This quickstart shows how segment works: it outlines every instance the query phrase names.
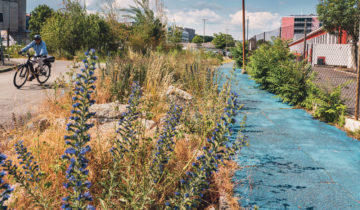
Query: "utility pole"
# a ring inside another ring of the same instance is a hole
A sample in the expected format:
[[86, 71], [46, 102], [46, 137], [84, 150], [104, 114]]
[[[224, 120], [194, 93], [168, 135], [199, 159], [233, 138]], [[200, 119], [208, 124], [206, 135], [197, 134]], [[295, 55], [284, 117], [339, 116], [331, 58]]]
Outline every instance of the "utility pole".
[[10, 0], [8, 2], [8, 22], [9, 26], [8, 24], [7, 37], [7, 47], [11, 46], [10, 45], [10, 18], [11, 20], [10, 12]]
[[305, 19], [304, 34], [304, 44], [303, 55], [303, 59], [307, 58], [306, 57], [306, 47], [307, 39], [306, 41], [307, 37], [307, 19]]
[[[359, 34], [358, 49], [358, 55], [357, 64], [357, 82], [356, 97], [355, 114], [355, 120], [359, 120], [359, 103], [360, 87], [360, 33]], [[360, 10], [360, 0], [358, 3], [358, 8], [356, 9]], [[359, 32], [360, 32], [360, 25], [359, 27]]]
[[226, 48], [224, 49], [227, 49], [228, 43], [228, 35], [227, 37], [229, 29], [226, 29], [226, 33], [225, 37], [226, 41]]
[[208, 19], [202, 19], [203, 21], [203, 27], [204, 25], [203, 32], [203, 45], [205, 42], [205, 28], [206, 20]]
[[243, 28], [243, 67], [242, 72], [243, 74], [246, 73], [245, 64], [245, 0], [242, 0], [242, 14], [243, 12], [242, 16], [243, 14], [242, 20], [243, 18], [242, 24], [243, 22], [242, 30]]
[[246, 29], [247, 33], [247, 37], [246, 39], [248, 42], [249, 38], [249, 15], [247, 18], [247, 31]]

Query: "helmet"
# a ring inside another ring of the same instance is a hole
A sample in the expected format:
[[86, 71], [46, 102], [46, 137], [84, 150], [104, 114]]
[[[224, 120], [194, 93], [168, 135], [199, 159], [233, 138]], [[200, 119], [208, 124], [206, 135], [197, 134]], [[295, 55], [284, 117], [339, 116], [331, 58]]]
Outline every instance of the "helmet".
[[41, 40], [41, 36], [39, 35], [35, 35], [34, 38], [34, 40]]

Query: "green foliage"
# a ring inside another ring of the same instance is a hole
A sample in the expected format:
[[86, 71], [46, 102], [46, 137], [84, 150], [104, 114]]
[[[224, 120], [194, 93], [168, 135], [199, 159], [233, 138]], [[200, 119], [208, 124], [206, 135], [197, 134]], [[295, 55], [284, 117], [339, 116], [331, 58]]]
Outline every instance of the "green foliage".
[[117, 49], [117, 46], [115, 37], [106, 21], [98, 14], [92, 14], [88, 15], [86, 11], [81, 6], [77, 1], [68, 0], [65, 4], [65, 10], [58, 11], [50, 18], [46, 22], [41, 31], [43, 39], [47, 44], [49, 51], [57, 53], [61, 56], [70, 57], [74, 55], [76, 51], [80, 50], [93, 48], [104, 54], [105, 52]]
[[21, 45], [11, 45], [13, 46], [6, 47], [4, 51], [4, 54], [8, 54], [11, 58], [15, 58], [22, 57], [17, 53], [25, 46]]
[[174, 43], [180, 43], [182, 40], [182, 32], [178, 27], [174, 26], [173, 26], [168, 34], [168, 41]]
[[221, 63], [223, 60], [223, 56], [222, 54], [210, 51], [209, 51], [205, 53], [206, 57], [209, 58], [215, 58], [219, 60]]
[[315, 75], [311, 73], [311, 69], [303, 62], [296, 62], [294, 55], [291, 54], [286, 42], [279, 39], [276, 39], [273, 44], [269, 43], [261, 45], [253, 54], [248, 65], [248, 70], [253, 79], [263, 88], [277, 95], [285, 102], [292, 105], [299, 105], [309, 110], [314, 110], [314, 117], [315, 117], [326, 122], [337, 123], [343, 126], [346, 107], [341, 98], [341, 92], [342, 86], [337, 87], [332, 90], [331, 91], [325, 88], [318, 87], [314, 82]]
[[[209, 36], [205, 35], [206, 36], [200, 35], [195, 35], [201, 38], [202, 42], [201, 42], [202, 44], [205, 40], [205, 43], [210, 42], [212, 42], [214, 38], [213, 36]], [[195, 38], [194, 36], [193, 40]]]
[[54, 10], [47, 5], [45, 4], [44, 4], [36, 7], [31, 13], [31, 17], [29, 21], [29, 30], [31, 31], [30, 36], [32, 37], [37, 34], [40, 34], [41, 30], [47, 19], [51, 17], [54, 13]]
[[197, 35], [193, 38], [192, 43], [200, 44], [203, 43], [204, 39], [203, 41], [203, 38]]
[[351, 36], [353, 40], [352, 44], [354, 48], [353, 58], [357, 66], [358, 54], [358, 46], [357, 44], [359, 40], [359, 19], [360, 15], [359, 2], [358, 0], [322, 0], [317, 6], [317, 12], [319, 16], [319, 20], [323, 23], [323, 27], [331, 34], [341, 34], [343, 29], [347, 34]]
[[225, 49], [227, 45], [227, 47], [233, 47], [235, 46], [235, 42], [233, 38], [230, 34], [226, 34], [221, 33], [217, 34], [214, 34], [214, 38], [215, 37], [212, 41], [216, 48], [221, 49]]
[[334, 29], [340, 29], [345, 30], [348, 34], [352, 36], [355, 44], [357, 43], [359, 34], [359, 20], [360, 12], [358, 8], [358, 0], [325, 0], [320, 2], [317, 6], [317, 12], [319, 16], [319, 20], [323, 23], [324, 28], [331, 33], [335, 33]]
[[[230, 49], [231, 55], [232, 53], [233, 58], [235, 61], [236, 65], [238, 68], [242, 68], [243, 64], [243, 46], [241, 42], [237, 42], [235, 47]], [[249, 54], [249, 51], [248, 42], [245, 42], [245, 54], [246, 62], [247, 62]]]
[[268, 83], [268, 90], [273, 93], [277, 95], [286, 103], [293, 105], [299, 104], [301, 102], [305, 99], [307, 95], [306, 86], [306, 82], [309, 76], [310, 69], [306, 69], [305, 64], [301, 62], [295, 62], [292, 60], [281, 60], [278, 64], [273, 67], [266, 78], [266, 82]]
[[308, 97], [300, 104], [308, 110], [314, 110], [314, 117], [326, 122], [331, 122], [339, 124], [339, 126], [343, 126], [345, 122], [345, 116], [347, 107], [346, 106], [341, 98], [341, 91], [344, 86], [338, 86], [334, 88], [329, 88], [319, 87], [315, 85], [312, 81], [315, 75], [313, 75], [311, 79], [308, 81], [307, 90]]
[[132, 29], [131, 36], [128, 38], [132, 48], [136, 51], [144, 53], [149, 49], [156, 49], [156, 47], [165, 43], [165, 27], [160, 20], [161, 19], [156, 18], [154, 12], [150, 8], [147, 0], [134, 0], [137, 6], [132, 6], [128, 9], [124, 10], [129, 14], [125, 16], [134, 21], [134, 25]]
[[286, 42], [279, 39], [276, 39], [273, 44], [264, 44], [259, 47], [253, 54], [249, 59], [248, 68], [249, 73], [256, 82], [260, 84], [262, 88], [267, 89], [270, 85], [267, 78], [269, 73], [274, 67], [278, 65], [280, 61], [294, 59], [294, 56], [291, 54]]

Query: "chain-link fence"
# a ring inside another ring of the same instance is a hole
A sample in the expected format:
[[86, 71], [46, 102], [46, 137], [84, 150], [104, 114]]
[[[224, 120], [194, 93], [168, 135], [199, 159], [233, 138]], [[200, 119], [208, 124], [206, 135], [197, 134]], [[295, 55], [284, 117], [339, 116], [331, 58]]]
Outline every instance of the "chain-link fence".
[[306, 39], [302, 38], [296, 40], [289, 44], [291, 52], [300, 56], [305, 59], [311, 65], [314, 72], [317, 72], [316, 84], [330, 91], [340, 85], [342, 88], [341, 98], [346, 102], [348, 114], [355, 115], [356, 97], [356, 91], [357, 77], [356, 73], [357, 63], [357, 59], [356, 46], [353, 45], [352, 38], [348, 36], [345, 31], [335, 31], [330, 33], [322, 28], [320, 28], [307, 34]]
[[341, 96], [348, 108], [348, 114], [355, 115], [356, 98], [357, 90], [357, 66], [358, 48], [355, 44], [354, 46], [352, 37], [347, 35], [346, 31], [336, 30], [331, 32], [327, 31], [319, 24], [315, 25], [311, 24], [302, 25], [303, 29], [295, 24], [293, 26], [283, 27], [270, 31], [261, 33], [254, 36], [249, 39], [249, 46], [250, 50], [254, 50], [264, 41], [271, 41], [275, 38], [280, 38], [284, 40], [289, 40], [289, 47], [292, 53], [297, 56], [298, 60], [300, 61], [304, 59], [311, 65], [314, 72], [317, 72], [317, 77], [315, 83], [321, 87], [330, 91], [339, 86], [343, 87], [342, 88]]

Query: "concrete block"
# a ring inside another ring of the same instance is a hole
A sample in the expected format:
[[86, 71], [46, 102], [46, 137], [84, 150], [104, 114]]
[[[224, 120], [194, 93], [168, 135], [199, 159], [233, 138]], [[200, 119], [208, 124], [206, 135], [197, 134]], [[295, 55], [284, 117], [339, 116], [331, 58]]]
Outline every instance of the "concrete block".
[[345, 129], [353, 132], [360, 130], [360, 121], [356, 121], [355, 119], [350, 118], [346, 118], [345, 121]]

